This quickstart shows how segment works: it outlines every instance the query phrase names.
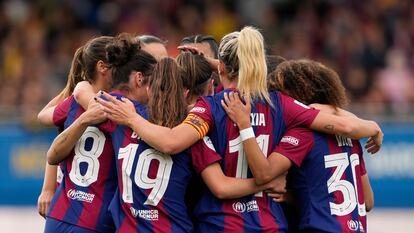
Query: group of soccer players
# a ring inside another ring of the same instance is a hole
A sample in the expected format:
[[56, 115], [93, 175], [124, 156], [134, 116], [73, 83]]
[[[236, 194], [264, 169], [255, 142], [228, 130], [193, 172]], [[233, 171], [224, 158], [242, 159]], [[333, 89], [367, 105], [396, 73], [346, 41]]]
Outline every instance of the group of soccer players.
[[[342, 109], [347, 101], [344, 89], [337, 74], [320, 63], [308, 60], [284, 61], [275, 68], [270, 68], [265, 52], [263, 38], [257, 28], [246, 27], [223, 37], [218, 48], [213, 38], [206, 36], [185, 37], [179, 48], [182, 52], [174, 59], [168, 57], [162, 40], [152, 36], [133, 37], [126, 33], [113, 37], [104, 36], [92, 39], [75, 52], [66, 88], [40, 112], [38, 117], [42, 123], [58, 127], [61, 133], [56, 137], [48, 152], [44, 186], [39, 197], [39, 213], [46, 218], [45, 232], [286, 232], [366, 232], [366, 212], [373, 207], [373, 195], [366, 172], [361, 147], [357, 139], [370, 137], [366, 146], [368, 152], [375, 153], [380, 149], [383, 135], [376, 122], [363, 120]], [[58, 185], [56, 180], [59, 169], [61, 173]]]

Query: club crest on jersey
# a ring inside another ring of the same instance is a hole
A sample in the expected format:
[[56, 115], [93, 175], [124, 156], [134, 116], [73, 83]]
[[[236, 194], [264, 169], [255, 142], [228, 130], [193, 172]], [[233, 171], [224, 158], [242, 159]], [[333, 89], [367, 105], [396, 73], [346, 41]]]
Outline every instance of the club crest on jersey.
[[251, 124], [253, 126], [266, 126], [265, 121], [265, 115], [262, 113], [252, 113], [250, 114]]
[[352, 220], [348, 220], [347, 223], [348, 228], [352, 231], [357, 231], [359, 229], [360, 232], [364, 232], [364, 229], [362, 223], [360, 221]]
[[241, 213], [246, 212], [259, 211], [259, 207], [258, 206], [256, 200], [252, 200], [250, 201], [245, 203], [241, 202], [236, 202], [232, 204], [232, 207], [235, 212]]
[[85, 202], [92, 203], [95, 196], [95, 194], [92, 194], [88, 193], [78, 190], [73, 189], [69, 189], [67, 193], [67, 197], [73, 200], [75, 200]]
[[288, 143], [294, 146], [297, 146], [299, 143], [299, 139], [296, 138], [291, 136], [285, 136], [281, 139], [281, 143], [282, 142]]

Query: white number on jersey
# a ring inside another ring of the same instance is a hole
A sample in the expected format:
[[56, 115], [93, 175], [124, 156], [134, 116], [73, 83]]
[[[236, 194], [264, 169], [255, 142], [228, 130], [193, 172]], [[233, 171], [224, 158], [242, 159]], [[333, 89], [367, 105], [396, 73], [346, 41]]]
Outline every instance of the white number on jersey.
[[[143, 189], [152, 189], [147, 199], [143, 204], [148, 205], [157, 206], [159, 202], [162, 198], [168, 186], [170, 176], [173, 164], [172, 158], [168, 155], [162, 153], [153, 149], [147, 149], [139, 155], [135, 172], [134, 181], [137, 186]], [[133, 203], [132, 184], [130, 176], [132, 171], [132, 167], [136, 154], [138, 148], [138, 144], [129, 144], [129, 145], [119, 150], [118, 159], [123, 159], [122, 168], [122, 181], [123, 185], [122, 198], [125, 203]], [[158, 170], [155, 178], [148, 177], [150, 165], [153, 160], [155, 160], [159, 162]]]
[[346, 180], [342, 180], [341, 178], [346, 170], [350, 163], [348, 159], [348, 153], [338, 153], [324, 156], [325, 168], [335, 168], [334, 172], [327, 182], [328, 190], [329, 194], [337, 191], [341, 192], [344, 200], [343, 202], [338, 204], [336, 203], [330, 202], [330, 209], [332, 215], [342, 216], [347, 215], [353, 211], [358, 204], [358, 212], [361, 217], [366, 215], [365, 207], [365, 203], [360, 204], [358, 198], [358, 191], [356, 183], [356, 179], [355, 168], [359, 163], [359, 158], [358, 154], [353, 154], [350, 156], [353, 179], [355, 185], [355, 189], [352, 183]]
[[[234, 139], [229, 141], [229, 152], [231, 153], [238, 152], [237, 157], [236, 178], [247, 178], [248, 168], [247, 158], [246, 157], [243, 146], [240, 135], [238, 137]], [[265, 156], [267, 156], [268, 151], [269, 139], [269, 135], [259, 135], [256, 139], [258, 145]], [[260, 192], [259, 192], [254, 195], [260, 197], [262, 197], [264, 193]]]
[[58, 166], [57, 164], [57, 183], [61, 184], [59, 183], [61, 183], [63, 179], [63, 175], [64, 176], [62, 171], [59, 164]]
[[[75, 146], [74, 153], [75, 153], [72, 164], [72, 168], [69, 174], [70, 180], [78, 186], [87, 187], [93, 183], [97, 180], [100, 166], [98, 158], [102, 154], [104, 147], [106, 139], [105, 135], [96, 127], [89, 126], [78, 141]], [[85, 174], [81, 175], [80, 164], [82, 163], [87, 163], [87, 168]], [[87, 139], [92, 139], [91, 148], [88, 150], [85, 148]]]

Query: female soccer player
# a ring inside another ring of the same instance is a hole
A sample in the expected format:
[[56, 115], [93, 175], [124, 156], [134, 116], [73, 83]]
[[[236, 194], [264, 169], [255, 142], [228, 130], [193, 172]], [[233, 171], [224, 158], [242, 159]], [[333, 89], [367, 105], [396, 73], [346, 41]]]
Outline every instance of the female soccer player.
[[[300, 104], [296, 101], [280, 93], [276, 94], [274, 101], [270, 100], [266, 85], [266, 65], [264, 55], [263, 38], [257, 30], [250, 27], [246, 27], [240, 32], [231, 33], [224, 37], [220, 45], [219, 54], [220, 65], [218, 67], [220, 77], [226, 89], [237, 89], [251, 98], [262, 100], [271, 105], [280, 104], [284, 111], [284, 125], [288, 128], [298, 125], [306, 125], [315, 130], [333, 134], [343, 134], [352, 138], [362, 138], [376, 135], [381, 131], [375, 122], [327, 114]], [[109, 102], [98, 99], [111, 120], [130, 127], [148, 143], [163, 152], [172, 154], [184, 150], [206, 135], [214, 125], [212, 121], [214, 117], [210, 106], [208, 106], [207, 101], [218, 99], [218, 103], [223, 98], [223, 94], [214, 97], [200, 99], [188, 115], [184, 123], [172, 128], [163, 127], [150, 123], [136, 113], [132, 104], [128, 101], [121, 101], [104, 93]], [[259, 118], [253, 118], [255, 122], [259, 123]]]
[[[67, 97], [72, 94], [77, 83], [86, 80], [91, 81], [94, 85], [96, 90], [105, 90], [109, 87], [110, 71], [104, 62], [105, 60], [105, 45], [112, 40], [112, 37], [102, 36], [91, 40], [76, 50], [71, 66], [66, 86], [59, 95], [52, 100], [42, 109], [38, 115], [40, 123], [50, 126], [54, 126], [53, 117], [53, 113], [57, 104], [63, 101]], [[43, 186], [38, 201], [38, 210], [41, 216], [45, 217], [47, 213], [57, 185], [56, 180], [60, 182], [62, 178], [61, 170], [56, 166], [50, 165], [46, 162], [46, 167]], [[87, 106], [89, 100], [81, 99], [80, 102]], [[60, 173], [57, 178], [57, 175], [58, 168]]]
[[[373, 207], [373, 194], [367, 175], [359, 141], [350, 139], [339, 135], [334, 136], [317, 133], [304, 128], [295, 128], [287, 131], [282, 138], [280, 143], [266, 159], [253, 137], [243, 141], [249, 166], [258, 184], [286, 172], [289, 168], [289, 185], [293, 190], [300, 212], [298, 229], [302, 232], [366, 232], [366, 212]], [[337, 74], [332, 70], [319, 63], [307, 60], [282, 62], [269, 77], [269, 84], [272, 89], [280, 90], [306, 104], [316, 103], [327, 104], [344, 114], [344, 110], [338, 109], [345, 106], [347, 102], [345, 91]], [[249, 117], [250, 113], [249, 99], [244, 106], [233, 94], [229, 99], [225, 98], [228, 105], [223, 105], [229, 115], [237, 124], [242, 131], [251, 130]], [[379, 149], [369, 140], [368, 147], [368, 152], [375, 153]]]
[[[97, 127], [86, 127], [86, 126], [104, 120], [103, 114], [98, 105], [91, 104], [86, 113], [72, 94], [54, 108], [52, 118], [46, 114], [46, 122], [52, 122], [61, 129], [69, 127], [76, 119], [84, 125], [86, 129], [75, 146], [66, 151], [67, 159], [63, 160], [51, 160], [49, 155], [54, 153], [53, 149], [48, 151], [48, 163], [54, 165], [60, 164], [63, 174], [63, 179], [54, 196], [47, 215], [45, 232], [114, 232], [114, 225], [110, 214], [107, 208], [116, 190], [115, 165], [112, 159], [113, 155], [112, 145], [105, 134]], [[109, 89], [111, 74], [111, 70], [105, 55], [105, 47], [113, 41], [113, 37], [99, 37], [88, 42], [81, 50], [78, 58], [79, 66], [75, 73], [79, 78], [90, 82], [93, 89], [97, 91], [101, 89]], [[72, 140], [72, 136], [63, 134], [64, 140]]]
[[[221, 41], [219, 51], [220, 64], [218, 68], [221, 80], [225, 88], [238, 88], [241, 93], [245, 93], [248, 97], [254, 99], [256, 105], [251, 116], [253, 124], [259, 128], [262, 133], [270, 137], [261, 137], [264, 152], [270, 151], [280, 139], [284, 130], [295, 126], [302, 125], [333, 133], [337, 132], [349, 134], [354, 137], [362, 137], [376, 135], [379, 131], [379, 127], [373, 122], [368, 122], [360, 120], [352, 121], [348, 118], [324, 114], [316, 110], [311, 109], [280, 93], [268, 93], [266, 86], [266, 66], [263, 41], [261, 34], [253, 28], [247, 27], [241, 31], [228, 34]], [[99, 100], [110, 118], [121, 124], [126, 124], [148, 143], [166, 153], [176, 153], [183, 150], [209, 133], [212, 143], [222, 157], [220, 163], [225, 169], [225, 175], [240, 178], [247, 177], [247, 166], [241, 146], [241, 141], [237, 128], [228, 119], [219, 102], [223, 99], [223, 93], [212, 97], [205, 97], [199, 100], [189, 114], [183, 124], [173, 128], [161, 127], [150, 123], [135, 113], [134, 109], [130, 102], [117, 100], [105, 93], [110, 102]], [[286, 228], [283, 217], [279, 207], [272, 204], [266, 196], [257, 199], [253, 196], [249, 196], [245, 199], [225, 203], [218, 201], [210, 194], [206, 194], [205, 205], [198, 210], [201, 224], [200, 231], [222, 230], [247, 231], [266, 231], [275, 232], [278, 228], [282, 233]]]
[[198, 97], [203, 96], [209, 96], [213, 94], [213, 81], [215, 80], [212, 79], [213, 71], [210, 66], [209, 62], [207, 61], [203, 55], [197, 54], [193, 54], [190, 52], [182, 52], [177, 56], [176, 60], [178, 64], [184, 72], [184, 76], [185, 84], [189, 89], [186, 97], [189, 110], [194, 106]]
[[[216, 41], [212, 36], [208, 35], [196, 34], [198, 35], [194, 35], [188, 36], [183, 38], [178, 49], [182, 51], [189, 51], [195, 54], [203, 55], [210, 64], [215, 71], [217, 67], [218, 49], [218, 45]], [[221, 84], [217, 73], [213, 71], [212, 78], [214, 81], [214, 92], [217, 93], [223, 90], [223, 86]]]

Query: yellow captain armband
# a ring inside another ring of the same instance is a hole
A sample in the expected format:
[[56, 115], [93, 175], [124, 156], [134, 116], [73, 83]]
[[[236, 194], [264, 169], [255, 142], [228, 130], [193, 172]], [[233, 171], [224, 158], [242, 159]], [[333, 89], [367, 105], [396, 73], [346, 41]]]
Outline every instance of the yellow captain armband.
[[188, 124], [194, 128], [197, 132], [198, 133], [199, 139], [201, 139], [205, 136], [206, 136], [209, 130], [209, 126], [207, 122], [201, 117], [195, 114], [191, 113], [189, 113], [183, 123], [186, 124]]

